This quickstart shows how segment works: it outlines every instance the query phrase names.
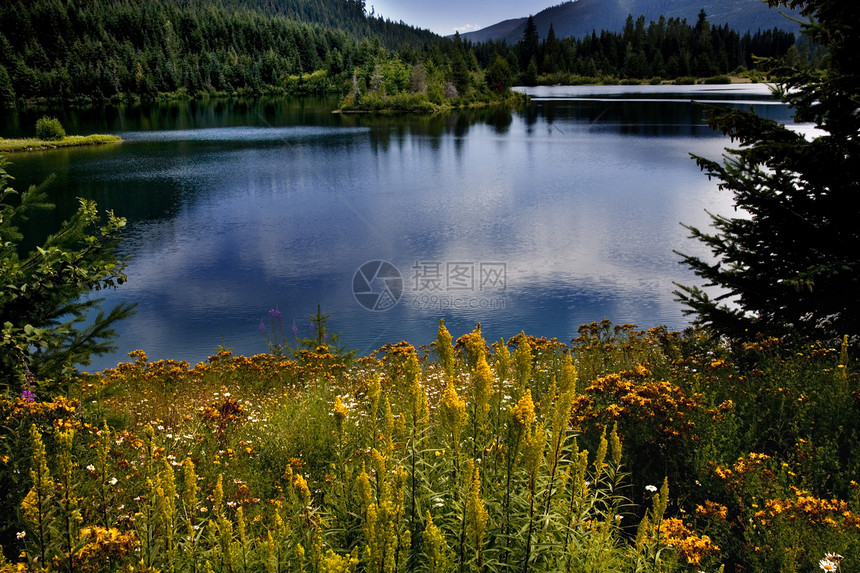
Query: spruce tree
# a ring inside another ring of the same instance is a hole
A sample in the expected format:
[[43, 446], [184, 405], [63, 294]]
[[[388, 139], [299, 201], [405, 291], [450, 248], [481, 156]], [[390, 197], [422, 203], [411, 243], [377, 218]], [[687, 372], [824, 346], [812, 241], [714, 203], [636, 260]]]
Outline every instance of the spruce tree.
[[813, 124], [816, 132], [804, 134], [748, 111], [731, 111], [710, 116], [710, 126], [730, 136], [739, 146], [728, 150], [721, 162], [701, 157], [694, 158], [709, 177], [719, 181], [719, 188], [733, 193], [738, 217], [711, 214], [713, 233], [687, 226], [694, 238], [708, 246], [714, 256], [712, 260], [682, 254], [683, 262], [705, 281], [704, 287], [717, 287], [718, 293], [712, 297], [699, 287], [678, 285], [677, 295], [699, 322], [720, 334], [739, 339], [761, 333], [827, 340], [848, 334], [856, 338], [860, 332], [860, 205], [854, 202], [860, 192], [860, 31], [855, 24], [860, 20], [860, 5], [839, 0], [768, 0], [772, 7], [781, 5], [800, 10], [809, 19], [803, 30], [812, 42], [828, 49], [826, 68], [817, 70], [798, 64], [771, 70], [779, 79], [776, 90], [780, 98], [794, 109], [795, 121]]
[[530, 15], [528, 18], [524, 28], [523, 35], [517, 47], [520, 65], [520, 69], [524, 71], [527, 67], [532, 59], [538, 60], [539, 55], [540, 45], [540, 41], [536, 25], [533, 16]]

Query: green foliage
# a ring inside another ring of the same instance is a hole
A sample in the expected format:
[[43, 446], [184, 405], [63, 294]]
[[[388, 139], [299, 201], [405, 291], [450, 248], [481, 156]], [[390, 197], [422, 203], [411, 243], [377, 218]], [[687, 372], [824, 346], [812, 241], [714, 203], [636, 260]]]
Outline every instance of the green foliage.
[[4, 139], [0, 138], [0, 153], [26, 151], [40, 149], [94, 145], [101, 145], [120, 142], [122, 138], [112, 135], [94, 134], [86, 136], [66, 136], [62, 140], [48, 141], [41, 139], [30, 138], [24, 139]]
[[287, 93], [300, 96], [309, 95], [320, 95], [337, 91], [337, 84], [324, 70], [318, 70], [311, 73], [307, 73], [299, 75], [291, 75], [283, 79], [283, 86]]
[[[51, 571], [116, 569], [140, 563], [163, 570], [206, 570], [206, 561], [224, 571], [291, 571], [360, 569], [367, 571], [620, 571], [657, 572], [743, 570], [783, 573], [814, 570], [826, 553], [843, 553], [847, 571], [860, 550], [860, 489], [856, 484], [860, 382], [847, 341], [839, 348], [764, 339], [733, 350], [699, 331], [638, 330], [605, 322], [584, 325], [572, 346], [523, 334], [487, 349], [478, 329], [458, 339], [449, 377], [443, 364], [419, 360], [414, 347], [403, 343], [383, 346], [380, 358], [362, 357], [338, 372], [274, 356], [234, 357], [224, 350], [195, 367], [171, 361], [148, 362], [140, 350], [131, 354], [135, 361], [79, 381], [80, 401], [0, 399], [0, 485], [3, 489], [0, 541], [10, 557], [23, 551]], [[515, 345], [522, 365], [516, 378], [507, 347]]]
[[512, 86], [512, 73], [508, 61], [500, 56], [496, 56], [493, 62], [485, 73], [485, 80], [489, 88], [499, 93], [507, 91]]
[[[509, 89], [512, 75], [504, 60], [486, 73], [479, 70], [474, 60], [474, 53], [455, 39], [446, 45], [448, 53], [437, 60], [432, 53], [410, 55], [415, 61], [410, 67], [396, 54], [377, 53], [366, 68], [356, 68], [350, 92], [341, 100], [340, 112], [431, 113], [458, 107], [498, 104], [516, 106], [523, 102], [525, 98]], [[487, 73], [495, 74], [491, 83]]]
[[66, 137], [66, 133], [58, 118], [44, 116], [37, 121], [35, 126], [36, 136], [39, 139], [47, 141], [53, 141], [60, 140]]
[[15, 102], [16, 96], [11, 78], [3, 65], [0, 65], [0, 107], [6, 107], [14, 104]]
[[[365, 14], [362, 0], [313, 1], [219, 0], [210, 3], [151, 0], [144, 4], [96, 0], [73, 7], [51, 0], [0, 2], [0, 106], [13, 104], [17, 98], [99, 102], [170, 97], [192, 98], [212, 94], [289, 94], [345, 93], [353, 71], [373, 75], [377, 65], [398, 64], [402, 69], [380, 70], [379, 75], [391, 81], [384, 95], [392, 97], [407, 87], [414, 93], [425, 92], [418, 64], [423, 64], [430, 103], [437, 104], [444, 97], [472, 102], [486, 81], [493, 91], [507, 84], [504, 71], [493, 67], [499, 55], [509, 64], [512, 78], [523, 77], [529, 81], [557, 83], [573, 78], [643, 79], [653, 77], [710, 76], [755, 68], [754, 56], [815, 61], [821, 50], [795, 48], [793, 35], [775, 29], [742, 35], [725, 27], [710, 26], [705, 19], [692, 26], [674, 17], [645, 25], [644, 18], [630, 23], [623, 33], [601, 32], [582, 38], [557, 38], [553, 30], [541, 41], [533, 24], [527, 27], [521, 42], [511, 46], [498, 42], [474, 44], [458, 38], [442, 38], [428, 31]], [[374, 91], [379, 87], [366, 78], [362, 88]], [[480, 74], [490, 71], [491, 81]]]
[[533, 86], [537, 85], [538, 77], [538, 66], [535, 58], [532, 58], [521, 75], [520, 80], [523, 85], [529, 86]]
[[522, 38], [517, 46], [518, 59], [520, 66], [520, 70], [526, 70], [531, 61], [535, 59], [535, 66], [539, 56], [540, 46], [540, 42], [533, 16], [529, 16], [525, 25]]
[[26, 372], [31, 372], [46, 383], [58, 384], [65, 371], [77, 364], [88, 364], [91, 356], [111, 351], [112, 323], [130, 315], [133, 307], [126, 304], [119, 305], [106, 315], [99, 311], [96, 317], [89, 316], [90, 311], [99, 309], [100, 299], [81, 298], [91, 291], [120, 285], [125, 281], [124, 264], [114, 254], [126, 221], [110, 212], [103, 223], [94, 202], [81, 199], [79, 210], [40, 246], [28, 253], [20, 253], [21, 234], [18, 229], [19, 222], [35, 212], [53, 207], [46, 200], [45, 183], [19, 194], [7, 184], [11, 178], [6, 171], [7, 160], [0, 158], [0, 276], [0, 315], [3, 319], [0, 347], [0, 383], [9, 391], [18, 391]]
[[311, 327], [313, 332], [312, 336], [298, 339], [298, 343], [301, 347], [311, 351], [316, 351], [322, 349], [335, 355], [345, 357], [351, 360], [355, 354], [355, 350], [346, 350], [340, 343], [340, 333], [330, 333], [328, 326], [328, 322], [331, 316], [322, 312], [319, 304], [316, 313], [309, 316]]
[[687, 76], [677, 77], [672, 84], [677, 85], [694, 85], [697, 83], [697, 79], [695, 77]]
[[265, 323], [262, 319], [259, 328], [266, 341], [270, 354], [277, 357], [301, 357], [303, 351], [316, 355], [328, 354], [352, 360], [356, 351], [346, 349], [340, 342], [341, 333], [330, 333], [328, 325], [330, 315], [322, 313], [320, 305], [315, 314], [309, 315], [311, 336], [300, 337], [298, 328], [294, 323], [290, 332], [295, 342], [291, 343], [284, 330], [281, 311], [275, 308], [269, 310], [269, 329]]
[[401, 92], [390, 96], [381, 95], [375, 92], [363, 95], [358, 105], [350, 105], [348, 98], [344, 100], [341, 109], [346, 112], [355, 110], [400, 113], [432, 113], [438, 109], [430, 102], [426, 94]]
[[[99, 0], [71, 5], [51, 0], [15, 1], [0, 3], [0, 105], [11, 103], [16, 98], [97, 101], [132, 98], [151, 99], [161, 94], [180, 94], [185, 97], [214, 93], [260, 94], [294, 90], [297, 94], [343, 91], [343, 74], [364, 62], [360, 43], [367, 38], [375, 38], [379, 45], [392, 49], [404, 44], [423, 46], [443, 39], [427, 31], [365, 15], [363, 1], [339, 0], [329, 2], [241, 0], [177, 3], [170, 0], [152, 0], [145, 3], [117, 3], [110, 0]], [[303, 76], [325, 71], [330, 80], [315, 86], [316, 78], [304, 83]]]
[[719, 287], [714, 298], [698, 286], [679, 286], [678, 297], [701, 322], [721, 334], [742, 338], [760, 332], [779, 335], [790, 332], [810, 338], [835, 339], [846, 333], [856, 337], [860, 332], [860, 232], [856, 222], [860, 213], [855, 200], [860, 188], [860, 119], [857, 102], [860, 97], [860, 67], [856, 49], [860, 41], [858, 30], [843, 23], [857, 17], [856, 5], [822, 0], [782, 2], [770, 2], [799, 8], [815, 22], [803, 26], [811, 40], [829, 49], [831, 65], [820, 72], [799, 64], [786, 68], [771, 60], [770, 65], [779, 77], [777, 95], [794, 109], [796, 121], [813, 123], [818, 132], [808, 136], [748, 111], [712, 112], [709, 124], [738, 142], [739, 148], [730, 149], [722, 162], [696, 157], [699, 166], [734, 196], [734, 204], [744, 215], [737, 217], [712, 215], [713, 234], [688, 226], [693, 238], [709, 247], [716, 261], [682, 254], [683, 260], [709, 287]]
[[[486, 42], [472, 46], [480, 65], [487, 70], [499, 55], [511, 63], [513, 73], [522, 82], [582, 84], [611, 79], [647, 79], [657, 76], [670, 80], [684, 76], [711, 77], [755, 69], [757, 57], [815, 60], [821, 53], [821, 48], [811, 49], [808, 43], [799, 51], [792, 33], [774, 29], [741, 34], [725, 26], [712, 26], [702, 14], [698, 22], [691, 24], [678, 18], [661, 18], [647, 24], [642, 16], [636, 20], [631, 16], [622, 32], [598, 31], [580, 38], [569, 37], [557, 38], [552, 27], [541, 42], [533, 23], [527, 20], [521, 40], [512, 47], [502, 42]], [[529, 71], [533, 59], [535, 64]]]

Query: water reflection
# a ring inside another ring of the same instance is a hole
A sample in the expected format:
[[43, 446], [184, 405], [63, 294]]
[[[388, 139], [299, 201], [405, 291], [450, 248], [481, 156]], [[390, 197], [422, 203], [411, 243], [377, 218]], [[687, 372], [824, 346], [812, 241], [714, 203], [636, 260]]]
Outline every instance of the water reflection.
[[[140, 302], [137, 316], [121, 326], [120, 353], [98, 361], [96, 367], [110, 366], [127, 351], [142, 347], [152, 356], [202, 361], [222, 340], [242, 354], [265, 350], [257, 324], [275, 306], [305, 334], [308, 316], [320, 303], [346, 344], [363, 352], [403, 338], [419, 345], [432, 341], [440, 316], [456, 336], [470, 330], [480, 320], [489, 339], [525, 332], [568, 340], [581, 323], [600, 319], [679, 328], [686, 322], [672, 296], [673, 282], [692, 282], [672, 249], [701, 254], [679, 223], [707, 225], [706, 209], [728, 213], [731, 201], [700, 173], [688, 153], [717, 157], [728, 142], [701, 125], [701, 110], [684, 99], [617, 97], [618, 102], [590, 91], [536, 102], [520, 111], [485, 109], [428, 117], [346, 116], [328, 113], [327, 101], [227, 102], [82, 113], [77, 120], [89, 131], [123, 131], [124, 144], [100, 150], [77, 150], [15, 156], [12, 171], [19, 186], [58, 173], [51, 191], [61, 216], [69, 216], [77, 196], [91, 197], [131, 220], [122, 253], [132, 255], [128, 283], [107, 298]], [[354, 272], [370, 260], [387, 260], [399, 269], [406, 287], [396, 306], [385, 312], [370, 312], [356, 302], [352, 292]], [[481, 270], [502, 264], [505, 283], [487, 283]], [[768, 105], [764, 92], [762, 108], [787, 120], [786, 109]], [[739, 102], [752, 95], [736, 93]], [[56, 223], [42, 220], [43, 230]]]

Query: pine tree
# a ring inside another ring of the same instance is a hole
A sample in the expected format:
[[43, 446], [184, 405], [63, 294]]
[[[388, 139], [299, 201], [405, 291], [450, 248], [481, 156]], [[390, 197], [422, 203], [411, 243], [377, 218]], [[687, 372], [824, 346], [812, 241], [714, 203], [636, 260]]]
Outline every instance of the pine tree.
[[535, 58], [532, 58], [529, 62], [524, 72], [521, 77], [522, 84], [528, 86], [533, 86], [537, 85], [538, 81], [538, 67]]
[[855, 201], [860, 191], [860, 33], [854, 23], [860, 20], [860, 5], [838, 0], [769, 0], [770, 5], [797, 8], [812, 21], [803, 27], [811, 41], [829, 49], [829, 66], [821, 72], [798, 66], [773, 70], [780, 78], [777, 90], [782, 100], [794, 108], [796, 121], [813, 123], [818, 132], [808, 136], [750, 112], [732, 111], [710, 117], [709, 123], [741, 145], [729, 150], [721, 163], [698, 156], [696, 161], [709, 177], [719, 180], [719, 188], [732, 191], [740, 217], [712, 215], [713, 234], [688, 226], [693, 238], [709, 246], [715, 261], [682, 254], [683, 262], [705, 281], [705, 287], [718, 287], [721, 292], [713, 298], [699, 287], [678, 285], [677, 295], [702, 324], [730, 337], [745, 337], [760, 332], [780, 335], [793, 334], [827, 340], [845, 334], [860, 335], [860, 209]]
[[455, 50], [451, 60], [451, 80], [457, 89], [460, 96], [467, 96], [471, 81], [471, 78], [467, 64], [460, 50]]
[[540, 42], [536, 25], [533, 16], [529, 16], [525, 25], [523, 36], [518, 45], [518, 53], [521, 70], [525, 70], [532, 59], [536, 60], [539, 56]]
[[542, 48], [542, 60], [540, 68], [546, 74], [558, 72], [564, 66], [561, 43], [556, 36], [553, 25], [551, 24]]

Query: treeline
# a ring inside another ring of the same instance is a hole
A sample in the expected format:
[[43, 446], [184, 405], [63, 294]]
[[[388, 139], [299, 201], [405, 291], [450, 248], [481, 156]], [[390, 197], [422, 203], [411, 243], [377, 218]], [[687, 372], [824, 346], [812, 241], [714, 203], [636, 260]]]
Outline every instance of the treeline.
[[474, 49], [457, 36], [422, 50], [406, 46], [393, 53], [380, 55], [367, 66], [357, 66], [353, 71], [348, 91], [341, 102], [340, 111], [432, 112], [457, 107], [504, 103], [512, 105], [525, 101], [521, 95], [510, 90], [514, 76], [507, 61], [498, 54], [489, 66], [480, 66]]
[[522, 39], [514, 45], [498, 42], [471, 43], [455, 35], [452, 39], [419, 50], [404, 47], [388, 57], [374, 61], [372, 67], [356, 67], [351, 89], [342, 102], [342, 110], [424, 111], [451, 105], [457, 106], [496, 102], [507, 99], [505, 94], [511, 85], [562, 84], [593, 82], [687, 80], [694, 77], [728, 81], [727, 73], [747, 71], [755, 66], [755, 57], [800, 59], [812, 55], [799, 53], [793, 34], [776, 29], [741, 35], [725, 26], [712, 28], [703, 11], [693, 27], [686, 20], [661, 18], [646, 27], [644, 17], [628, 18], [625, 29], [619, 33], [603, 31], [581, 39], [556, 37], [552, 26], [545, 40], [540, 40], [533, 19], [529, 17]]
[[502, 55], [518, 73], [517, 80], [526, 86], [541, 83], [563, 83], [572, 76], [597, 78], [640, 79], [655, 78], [672, 79], [691, 76], [705, 78], [755, 68], [755, 57], [812, 57], [807, 44], [799, 49], [792, 33], [775, 28], [741, 35], [727, 26], [711, 26], [705, 13], [701, 12], [696, 23], [690, 26], [685, 19], [663, 17], [646, 25], [644, 15], [635, 20], [630, 15], [622, 32], [595, 32], [583, 38], [558, 38], [551, 26], [545, 39], [540, 40], [533, 18], [528, 19], [521, 41], [512, 46], [499, 42], [486, 42], [473, 46], [481, 65], [490, 65], [496, 55]]
[[[427, 31], [365, 15], [364, 2], [353, 0], [321, 1], [213, 0], [146, 0], [142, 2], [119, 0], [29, 0], [0, 3], [0, 104], [20, 99], [98, 100], [133, 95], [146, 98], [167, 92], [186, 91], [190, 96], [202, 92], [260, 92], [302, 81], [302, 75], [323, 71], [332, 78], [365, 62], [381, 49], [406, 43], [419, 47], [442, 39]], [[330, 91], [331, 87], [317, 74], [310, 89]]]
[[369, 15], [362, 0], [112, 0], [17, 0], [0, 3], [0, 107], [20, 100], [97, 101], [132, 98], [153, 99], [165, 94], [193, 97], [203, 94], [349, 93], [361, 100], [362, 94], [427, 93], [431, 102], [502, 91], [513, 84], [570, 83], [579, 78], [620, 79], [706, 77], [754, 67], [754, 56], [809, 57], [798, 50], [792, 34], [775, 29], [742, 36], [726, 27], [711, 27], [703, 12], [693, 27], [684, 20], [662, 18], [646, 26], [644, 18], [629, 18], [623, 32], [596, 32], [582, 39], [556, 37], [553, 30], [541, 41], [531, 18], [521, 41], [514, 45], [497, 42], [474, 44]]

